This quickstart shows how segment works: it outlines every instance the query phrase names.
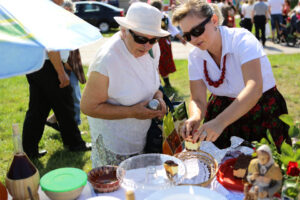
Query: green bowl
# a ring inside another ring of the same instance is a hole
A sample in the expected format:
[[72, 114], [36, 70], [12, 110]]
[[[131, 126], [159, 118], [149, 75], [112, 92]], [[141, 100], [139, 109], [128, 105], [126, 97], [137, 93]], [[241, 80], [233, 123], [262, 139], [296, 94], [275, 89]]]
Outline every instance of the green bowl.
[[87, 174], [83, 171], [79, 169], [75, 168], [60, 168], [55, 170], [51, 171], [46, 174], [41, 178], [40, 183], [42, 189], [50, 199], [55, 200], [63, 200], [76, 199], [81, 193], [83, 189], [87, 182]]

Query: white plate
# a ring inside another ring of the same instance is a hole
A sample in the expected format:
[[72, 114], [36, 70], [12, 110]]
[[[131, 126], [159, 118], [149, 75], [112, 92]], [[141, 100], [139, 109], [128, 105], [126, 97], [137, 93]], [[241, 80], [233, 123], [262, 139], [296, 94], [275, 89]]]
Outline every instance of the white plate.
[[216, 192], [206, 188], [195, 186], [178, 186], [168, 189], [156, 192], [151, 195], [144, 200], [186, 200], [184, 199], [193, 200], [226, 200], [226, 198], [220, 194]]
[[88, 200], [121, 200], [119, 198], [107, 196], [98, 196], [96, 197], [86, 199]]

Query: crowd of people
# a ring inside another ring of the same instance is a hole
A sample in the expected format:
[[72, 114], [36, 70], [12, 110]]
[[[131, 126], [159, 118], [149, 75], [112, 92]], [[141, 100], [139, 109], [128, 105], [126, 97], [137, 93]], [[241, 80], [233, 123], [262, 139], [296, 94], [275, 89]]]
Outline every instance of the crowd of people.
[[[132, 156], [143, 153], [146, 142], [147, 133], [153, 118], [163, 118], [167, 111], [159, 74], [163, 77], [165, 87], [170, 87], [168, 75], [176, 70], [172, 55], [170, 36], [177, 37], [184, 45], [188, 42], [195, 47], [189, 54], [188, 66], [191, 100], [189, 107], [189, 118], [180, 129], [183, 139], [192, 134], [194, 141], [201, 140], [211, 141], [219, 148], [230, 147], [230, 136], [238, 136], [248, 142], [257, 141], [265, 137], [268, 128], [279, 150], [283, 141], [290, 143], [288, 128], [278, 117], [287, 113], [287, 107], [283, 97], [277, 88], [269, 60], [259, 42], [259, 35], [254, 36], [251, 32], [253, 20], [256, 27], [264, 34], [264, 27], [269, 17], [269, 11], [274, 6], [271, 1], [268, 7], [263, 0], [256, 2], [249, 0], [242, 7], [245, 29], [236, 28], [234, 19], [235, 7], [224, 1], [214, 4], [199, 0], [190, 0], [177, 6], [172, 13], [172, 19], [162, 11], [161, 1], [155, 0], [149, 4], [140, 2], [132, 3], [125, 17], [114, 17], [120, 27], [120, 31], [116, 33], [104, 44], [100, 46], [96, 57], [89, 68], [86, 82], [78, 50], [67, 52], [45, 52], [46, 58], [44, 66], [38, 71], [27, 75], [30, 93], [30, 101], [23, 128], [23, 150], [32, 158], [44, 156], [46, 152], [39, 151], [38, 145], [46, 124], [60, 131], [63, 143], [71, 151], [81, 151], [92, 150], [91, 158], [93, 167], [104, 165], [115, 165]], [[92, 144], [83, 141], [78, 126], [80, 122], [80, 111], [88, 116]], [[151, 99], [158, 99], [161, 109], [151, 110], [147, 105]], [[71, 12], [74, 11], [71, 3], [60, 0], [52, 0]], [[270, 20], [281, 22], [281, 18], [274, 8]], [[78, 82], [86, 84], [81, 98]], [[48, 117], [51, 108], [55, 116]], [[207, 99], [207, 90], [212, 94]], [[263, 46], [266, 39], [262, 36]]]

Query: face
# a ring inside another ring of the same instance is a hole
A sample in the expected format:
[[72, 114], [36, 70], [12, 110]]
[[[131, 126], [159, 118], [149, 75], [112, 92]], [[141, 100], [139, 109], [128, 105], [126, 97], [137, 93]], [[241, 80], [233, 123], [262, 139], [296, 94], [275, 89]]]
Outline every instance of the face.
[[[200, 18], [196, 16], [187, 16], [181, 20], [179, 24], [184, 34], [189, 35], [191, 40], [189, 42], [193, 45], [201, 49], [202, 50], [207, 50], [212, 46], [216, 36], [217, 32], [216, 30], [215, 32], [215, 27], [217, 26], [217, 22], [216, 17], [214, 14], [211, 18], [212, 19], [206, 18]], [[204, 28], [204, 32], [200, 35], [198, 34], [203, 31], [203, 27]], [[201, 24], [202, 22], [202, 26], [201, 28]], [[195, 35], [199, 35], [199, 36], [195, 36]], [[207, 22], [206, 24], [204, 23]], [[191, 33], [193, 34], [188, 34]]]
[[257, 154], [259, 163], [262, 165], [264, 165], [268, 163], [269, 161], [269, 154], [263, 151], [258, 151]]
[[[122, 29], [122, 36], [126, 46], [130, 53], [135, 57], [140, 57], [148, 53], [148, 52], [153, 46], [157, 41], [157, 37], [140, 33], [132, 30], [128, 30]], [[145, 44], [140, 44], [143, 43]]]

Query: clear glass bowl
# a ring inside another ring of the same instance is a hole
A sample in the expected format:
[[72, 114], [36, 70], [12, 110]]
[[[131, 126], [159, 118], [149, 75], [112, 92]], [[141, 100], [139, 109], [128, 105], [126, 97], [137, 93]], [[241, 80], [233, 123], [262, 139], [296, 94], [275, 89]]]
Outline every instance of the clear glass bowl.
[[[141, 155], [135, 156], [127, 159], [122, 162], [117, 169], [117, 177], [122, 184], [127, 187], [134, 189], [147, 189], [151, 190], [166, 189], [172, 186], [177, 185], [181, 183], [185, 177], [186, 173], [186, 168], [183, 162], [179, 159], [175, 157], [167, 155], [161, 154], [143, 154]], [[169, 180], [163, 165], [166, 160], [171, 160], [178, 164], [178, 174], [173, 177], [173, 180]]]

